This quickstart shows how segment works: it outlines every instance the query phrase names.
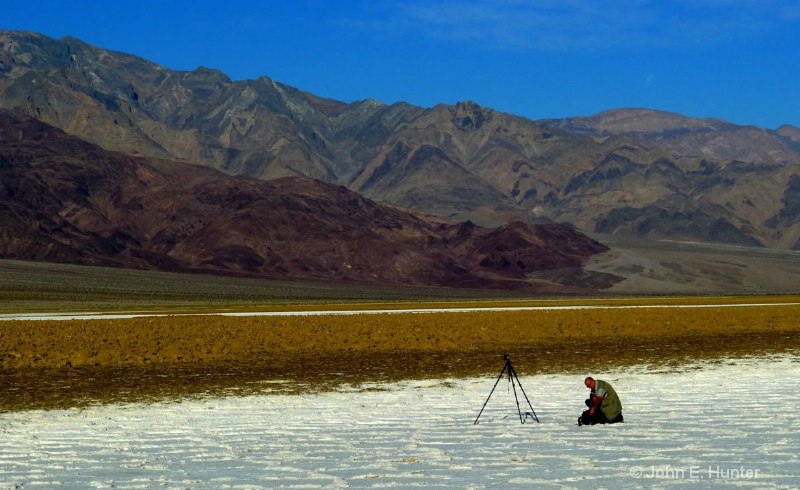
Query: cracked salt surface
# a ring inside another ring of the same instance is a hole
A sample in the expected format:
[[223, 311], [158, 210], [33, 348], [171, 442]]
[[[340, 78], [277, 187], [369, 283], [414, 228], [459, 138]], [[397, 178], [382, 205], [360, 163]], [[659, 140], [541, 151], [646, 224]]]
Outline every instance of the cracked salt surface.
[[[514, 488], [695, 488], [718, 484], [763, 488], [797, 488], [800, 484], [800, 417], [796, 416], [800, 357], [730, 359], [657, 371], [643, 365], [610, 373], [587, 373], [612, 382], [624, 403], [625, 424], [579, 428], [575, 423], [586, 395], [582, 374], [518, 376], [541, 422], [520, 424], [515, 399], [505, 376], [498, 384], [476, 426], [472, 425], [498, 376], [481, 378], [414, 381], [384, 385], [356, 386], [336, 392], [303, 396], [265, 395], [150, 404], [109, 405], [58, 411], [30, 411], [0, 414], [0, 488], [34, 488], [56, 486], [71, 488], [379, 488], [383, 487]], [[528, 408], [520, 394], [520, 407]]]

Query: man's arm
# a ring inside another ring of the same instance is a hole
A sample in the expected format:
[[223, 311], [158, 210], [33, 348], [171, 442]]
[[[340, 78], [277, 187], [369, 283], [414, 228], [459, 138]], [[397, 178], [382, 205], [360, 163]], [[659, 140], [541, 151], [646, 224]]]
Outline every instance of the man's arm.
[[593, 416], [595, 412], [596, 409], [601, 405], [603, 398], [604, 397], [596, 394], [593, 397], [593, 406], [589, 409], [589, 414]]

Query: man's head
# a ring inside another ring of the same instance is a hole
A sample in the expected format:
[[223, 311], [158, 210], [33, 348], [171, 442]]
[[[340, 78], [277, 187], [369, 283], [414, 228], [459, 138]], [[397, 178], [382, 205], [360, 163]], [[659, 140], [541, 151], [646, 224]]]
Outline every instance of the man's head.
[[593, 377], [586, 377], [584, 381], [586, 387], [590, 389], [595, 389], [596, 387], [596, 383]]

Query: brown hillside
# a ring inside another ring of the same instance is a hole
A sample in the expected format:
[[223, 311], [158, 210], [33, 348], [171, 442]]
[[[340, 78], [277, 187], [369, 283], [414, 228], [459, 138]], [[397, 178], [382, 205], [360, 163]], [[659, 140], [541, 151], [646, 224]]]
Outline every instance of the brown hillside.
[[[373, 283], [457, 287], [519, 288], [560, 292], [580, 290], [582, 281], [529, 280], [526, 273], [538, 270], [580, 266], [590, 256], [607, 248], [571, 228], [553, 224], [544, 225], [512, 224], [495, 230], [474, 226], [449, 225], [421, 218], [409, 212], [380, 205], [341, 187], [301, 177], [282, 178], [268, 182], [250, 178], [228, 176], [209, 168], [110, 152], [68, 135], [33, 118], [0, 112], [0, 258], [277, 278], [298, 278]], [[522, 256], [524, 267], [510, 275], [508, 264]], [[453, 226], [461, 230], [458, 241], [451, 238]], [[614, 277], [600, 273], [608, 285]]]

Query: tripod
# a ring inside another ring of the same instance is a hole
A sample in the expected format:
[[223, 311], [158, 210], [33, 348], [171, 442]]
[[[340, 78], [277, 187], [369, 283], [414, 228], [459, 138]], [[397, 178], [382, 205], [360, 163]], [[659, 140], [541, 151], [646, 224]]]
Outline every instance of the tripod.
[[[507, 354], [504, 354], [503, 357], [505, 361], [505, 364], [482, 408], [475, 420], [474, 425], [478, 424], [478, 420], [496, 387], [505, 372], [508, 371], [508, 379], [513, 389], [521, 424], [524, 424], [529, 414], [538, 424], [539, 420], [527, 396], [524, 391], [515, 371]], [[525, 398], [531, 411], [530, 413], [526, 412], [524, 418], [521, 411], [515, 385], [519, 385], [520, 390]]]

